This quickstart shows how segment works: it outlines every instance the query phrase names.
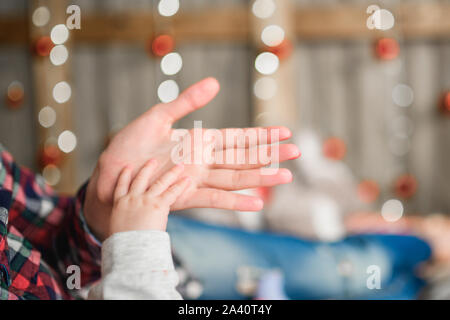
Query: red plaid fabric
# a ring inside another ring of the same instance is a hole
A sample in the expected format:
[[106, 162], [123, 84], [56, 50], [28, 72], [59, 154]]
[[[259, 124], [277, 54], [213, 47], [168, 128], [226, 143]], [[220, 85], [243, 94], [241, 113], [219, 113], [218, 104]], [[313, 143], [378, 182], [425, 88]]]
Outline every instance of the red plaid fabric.
[[67, 269], [72, 265], [78, 266], [81, 271], [81, 286], [85, 288], [100, 278], [101, 252], [101, 243], [90, 233], [83, 216], [82, 208], [86, 186], [82, 187], [75, 198], [57, 195], [44, 181], [42, 177], [34, 174], [27, 169], [16, 165], [11, 155], [0, 145], [0, 299], [72, 299], [78, 297], [78, 290], [69, 290], [66, 282], [73, 273]]

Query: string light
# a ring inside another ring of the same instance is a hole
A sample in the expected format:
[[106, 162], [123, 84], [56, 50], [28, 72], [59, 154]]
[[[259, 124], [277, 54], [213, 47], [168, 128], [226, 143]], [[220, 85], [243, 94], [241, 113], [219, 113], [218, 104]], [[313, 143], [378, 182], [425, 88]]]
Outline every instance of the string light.
[[58, 45], [63, 44], [68, 40], [69, 36], [69, 31], [65, 25], [63, 24], [58, 24], [52, 28], [50, 35], [50, 37], [54, 44]]
[[394, 199], [392, 199], [387, 201], [383, 204], [381, 212], [382, 216], [386, 221], [390, 222], [394, 222], [399, 220], [403, 215], [404, 209], [403, 205], [400, 200]]
[[61, 173], [59, 169], [56, 165], [50, 164], [45, 167], [42, 172], [42, 176], [43, 176], [47, 184], [53, 186], [59, 183], [61, 177]]
[[41, 27], [46, 26], [50, 19], [50, 12], [48, 8], [43, 6], [41, 7], [39, 7], [33, 12], [32, 19], [33, 24], [37, 27]]
[[174, 80], [165, 80], [159, 85], [157, 93], [159, 98], [163, 103], [167, 103], [172, 101], [176, 99], [178, 97], [179, 93], [179, 88], [177, 84]]
[[269, 100], [273, 98], [276, 94], [277, 90], [277, 84], [275, 80], [273, 78], [269, 77], [264, 77], [257, 80], [254, 85], [254, 92], [255, 96], [262, 100]]
[[255, 67], [257, 71], [264, 75], [270, 75], [276, 72], [279, 66], [279, 61], [278, 57], [274, 54], [269, 52], [264, 52], [260, 54], [256, 57], [255, 63]]
[[412, 104], [414, 99], [414, 93], [413, 91], [408, 85], [404, 84], [399, 84], [394, 87], [394, 88], [392, 92], [392, 98], [395, 104], [402, 107], [406, 107]]
[[372, 16], [374, 23], [374, 25], [376, 29], [385, 31], [390, 29], [394, 26], [395, 22], [395, 19], [393, 15], [389, 10], [383, 9], [379, 9], [374, 12]]
[[264, 28], [261, 34], [261, 39], [264, 44], [268, 46], [273, 47], [280, 45], [283, 41], [285, 37], [285, 33], [284, 29], [277, 25], [269, 25]]
[[67, 61], [69, 53], [65, 45], [57, 45], [51, 50], [50, 55], [50, 60], [54, 66], [59, 66], [63, 64]]
[[[174, 47], [174, 39], [169, 35], [160, 35], [152, 41], [152, 50], [155, 55], [162, 57], [160, 66], [163, 74], [170, 76], [177, 74], [181, 69], [183, 65], [182, 59], [180, 54], [176, 52], [171, 52]], [[162, 82], [158, 87], [157, 94], [162, 103], [168, 103], [176, 99], [179, 94], [179, 87], [175, 80], [170, 79]], [[180, 5], [178, 0], [161, 0], [158, 6], [158, 10], [161, 15], [166, 17], [175, 15], [178, 11]]]
[[276, 10], [276, 6], [274, 1], [272, 0], [257, 0], [253, 3], [252, 10], [253, 14], [257, 17], [261, 19], [266, 19], [272, 16]]
[[169, 75], [174, 75], [178, 73], [181, 70], [182, 66], [182, 59], [180, 54], [175, 52], [173, 52], [164, 56], [161, 61], [161, 69], [164, 74]]
[[59, 135], [58, 140], [58, 146], [63, 152], [68, 153], [72, 152], [76, 147], [77, 143], [77, 139], [74, 133], [68, 130], [65, 130]]
[[40, 125], [44, 127], [45, 128], [49, 128], [55, 124], [56, 120], [56, 113], [54, 109], [49, 106], [46, 106], [39, 111], [38, 117]]
[[11, 82], [7, 89], [6, 98], [8, 106], [13, 109], [20, 107], [24, 99], [25, 94], [24, 89], [24, 87], [22, 83], [18, 81], [14, 81], [12, 82]]
[[62, 82], [57, 83], [54, 88], [53, 91], [53, 97], [56, 102], [60, 103], [64, 103], [68, 101], [70, 99], [71, 95], [71, 89], [70, 85], [66, 82], [64, 81], [60, 81]]
[[167, 17], [175, 15], [178, 11], [180, 6], [179, 0], [161, 0], [158, 5], [158, 11], [160, 15]]

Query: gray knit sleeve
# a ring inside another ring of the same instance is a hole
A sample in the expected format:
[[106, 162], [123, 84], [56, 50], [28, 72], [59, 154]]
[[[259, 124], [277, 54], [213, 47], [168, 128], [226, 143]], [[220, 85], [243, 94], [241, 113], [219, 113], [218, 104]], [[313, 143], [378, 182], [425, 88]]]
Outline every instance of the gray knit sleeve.
[[108, 238], [102, 245], [102, 280], [89, 291], [89, 299], [155, 299], [159, 300], [166, 299], [182, 299], [180, 294], [175, 290], [178, 283], [178, 277], [174, 267], [171, 252], [170, 239], [167, 232], [147, 230], [143, 231], [133, 231], [117, 233]]

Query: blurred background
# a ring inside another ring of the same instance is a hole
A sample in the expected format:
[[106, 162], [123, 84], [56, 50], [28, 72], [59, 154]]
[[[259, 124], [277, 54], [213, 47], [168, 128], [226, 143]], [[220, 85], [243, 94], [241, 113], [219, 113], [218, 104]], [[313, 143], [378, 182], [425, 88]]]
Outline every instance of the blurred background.
[[294, 173], [295, 183], [277, 188], [244, 191], [259, 194], [267, 201], [264, 214], [223, 214], [210, 210], [196, 210], [185, 214], [217, 223], [240, 226], [252, 230], [265, 228], [325, 240], [336, 240], [345, 233], [341, 218], [349, 213], [369, 210], [379, 212], [386, 221], [396, 221], [406, 214], [425, 215], [450, 212], [450, 1], [276, 0], [70, 0], [1, 0], [0, 5], [0, 108], [0, 140], [20, 163], [42, 173], [49, 184], [64, 192], [72, 192], [89, 177], [101, 152], [115, 132], [153, 105], [175, 99], [180, 91], [204, 77], [213, 76], [220, 81], [222, 89], [216, 99], [206, 107], [181, 120], [176, 126], [192, 128], [194, 120], [203, 120], [203, 127], [218, 128], [257, 125], [288, 125], [295, 133], [293, 139], [303, 153], [302, 157], [287, 165]]

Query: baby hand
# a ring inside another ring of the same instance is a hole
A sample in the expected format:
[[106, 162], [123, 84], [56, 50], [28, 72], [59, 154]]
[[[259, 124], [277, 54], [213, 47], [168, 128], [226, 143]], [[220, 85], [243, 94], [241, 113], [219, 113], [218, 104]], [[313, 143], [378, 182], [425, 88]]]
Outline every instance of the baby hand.
[[190, 183], [190, 178], [187, 177], [179, 180], [179, 178], [184, 169], [182, 164], [176, 166], [166, 173], [161, 176], [155, 183], [149, 186], [150, 179], [157, 165], [157, 160], [149, 160], [131, 182], [132, 169], [126, 166], [120, 174], [114, 194], [114, 202], [111, 219], [109, 235], [119, 232], [138, 230], [156, 230], [165, 231], [166, 229], [170, 207], [187, 188]]

